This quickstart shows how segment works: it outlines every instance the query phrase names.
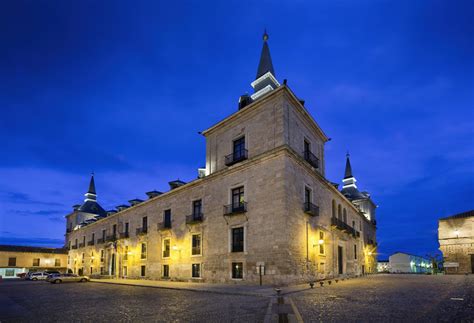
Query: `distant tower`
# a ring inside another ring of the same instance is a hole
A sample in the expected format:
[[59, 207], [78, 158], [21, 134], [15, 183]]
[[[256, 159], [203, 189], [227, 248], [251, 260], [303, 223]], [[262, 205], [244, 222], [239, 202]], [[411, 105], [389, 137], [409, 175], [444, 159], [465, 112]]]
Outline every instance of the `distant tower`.
[[361, 211], [368, 220], [375, 221], [375, 210], [376, 206], [373, 201], [372, 201], [368, 192], [360, 192], [357, 187], [356, 183], [357, 181], [353, 174], [351, 165], [350, 160], [350, 155], [346, 153], [346, 163], [343, 181], [343, 187], [341, 193], [360, 209]]
[[66, 216], [67, 220], [67, 233], [82, 225], [87, 221], [94, 221], [102, 217], [106, 217], [107, 213], [97, 202], [97, 195], [95, 185], [94, 174], [92, 174], [91, 177], [88, 190], [84, 195], [85, 197], [83, 205], [75, 205], [72, 213]]

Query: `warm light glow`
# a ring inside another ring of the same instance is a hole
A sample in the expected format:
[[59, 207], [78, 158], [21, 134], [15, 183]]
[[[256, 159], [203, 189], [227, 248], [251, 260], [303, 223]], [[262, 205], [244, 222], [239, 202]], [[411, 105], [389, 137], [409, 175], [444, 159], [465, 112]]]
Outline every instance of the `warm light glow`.
[[322, 239], [321, 239], [318, 241], [319, 245], [320, 245], [324, 244], [324, 240]]
[[454, 231], [455, 235], [459, 235], [459, 230], [456, 230]]
[[176, 251], [177, 249], [178, 251], [178, 247], [175, 245], [171, 248]]
[[369, 250], [368, 255], [371, 256], [372, 254], [371, 250], [370, 252]]

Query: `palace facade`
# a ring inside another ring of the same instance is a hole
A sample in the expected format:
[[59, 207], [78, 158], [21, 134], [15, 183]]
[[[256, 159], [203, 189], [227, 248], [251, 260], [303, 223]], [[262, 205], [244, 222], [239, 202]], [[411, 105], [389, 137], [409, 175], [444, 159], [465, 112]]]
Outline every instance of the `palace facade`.
[[329, 139], [309, 113], [304, 104], [292, 91], [284, 81], [281, 85], [276, 78], [268, 45], [268, 35], [265, 33], [261, 56], [255, 81], [251, 83], [255, 93], [239, 97], [238, 111], [201, 133], [206, 139], [206, 169], [200, 169], [198, 178], [188, 183], [177, 180], [170, 182], [170, 190], [166, 192], [149, 191], [147, 200], [129, 200], [130, 205], [119, 205], [115, 211], [106, 211], [98, 204], [93, 176], [83, 204], [74, 206], [73, 212], [67, 215], [66, 243], [69, 250], [68, 268], [75, 272], [95, 276], [247, 283], [257, 284], [261, 276], [264, 284], [287, 284], [331, 277], [359, 275], [376, 271], [376, 232], [375, 205], [367, 192], [360, 192], [357, 187], [348, 156], [342, 190], [325, 178], [325, 164], [324, 145]]

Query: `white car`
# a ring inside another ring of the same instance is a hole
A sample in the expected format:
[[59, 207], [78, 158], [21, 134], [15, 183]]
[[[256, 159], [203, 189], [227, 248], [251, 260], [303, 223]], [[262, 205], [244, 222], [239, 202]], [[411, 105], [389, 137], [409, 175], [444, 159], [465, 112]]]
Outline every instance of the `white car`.
[[47, 278], [48, 274], [49, 273], [39, 272], [29, 272], [26, 276], [26, 278], [24, 279], [36, 281], [39, 280], [45, 280]]
[[86, 276], [82, 276], [70, 273], [66, 273], [68, 274], [50, 275], [47, 280], [48, 281], [55, 284], [70, 282], [88, 282], [90, 277]]

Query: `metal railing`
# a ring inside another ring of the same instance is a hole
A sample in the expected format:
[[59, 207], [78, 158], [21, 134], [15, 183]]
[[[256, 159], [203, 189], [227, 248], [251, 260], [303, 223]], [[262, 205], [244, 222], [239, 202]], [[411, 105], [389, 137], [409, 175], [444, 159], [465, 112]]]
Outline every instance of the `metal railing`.
[[88, 247], [89, 246], [93, 246], [95, 243], [95, 241], [93, 240], [91, 240], [87, 242]]
[[143, 227], [141, 228], [137, 228], [136, 230], [136, 234], [139, 235], [144, 235], [148, 233], [148, 231], [147, 227]]
[[332, 217], [331, 224], [332, 222], [332, 226], [334, 226], [339, 229], [348, 233], [355, 236], [355, 229], [350, 226], [346, 223], [339, 219], [335, 217]]
[[319, 216], [319, 206], [316, 205], [310, 202], [306, 202], [304, 203], [303, 204], [303, 209], [305, 213], [314, 216]]
[[224, 205], [224, 215], [230, 215], [242, 213], [247, 212], [247, 202], [241, 202], [237, 204]]
[[78, 246], [77, 245], [73, 245], [72, 244], [71, 249], [78, 249]]
[[172, 228], [172, 224], [171, 221], [164, 221], [159, 223], [158, 222], [157, 228], [158, 226], [158, 230], [167, 230]]
[[248, 153], [247, 149], [244, 149], [237, 152], [233, 152], [233, 153], [226, 156], [225, 157], [225, 164], [226, 166], [230, 166], [241, 161], [248, 159]]
[[193, 214], [186, 216], [186, 223], [189, 224], [198, 223], [203, 221], [203, 214], [201, 213], [197, 213], [199, 214]]
[[106, 241], [109, 242], [113, 242], [117, 240], [117, 235], [110, 235], [106, 237]]
[[106, 241], [105, 240], [104, 238], [100, 238], [98, 239], [97, 240], [97, 244], [102, 244]]
[[79, 243], [79, 248], [81, 248], [85, 247], [85, 243]]
[[314, 155], [311, 151], [304, 151], [303, 154], [304, 159], [313, 167], [315, 168], [319, 168], [319, 158]]
[[119, 237], [120, 239], [129, 238], [130, 234], [129, 236], [129, 232], [121, 232], [120, 234], [119, 232]]

